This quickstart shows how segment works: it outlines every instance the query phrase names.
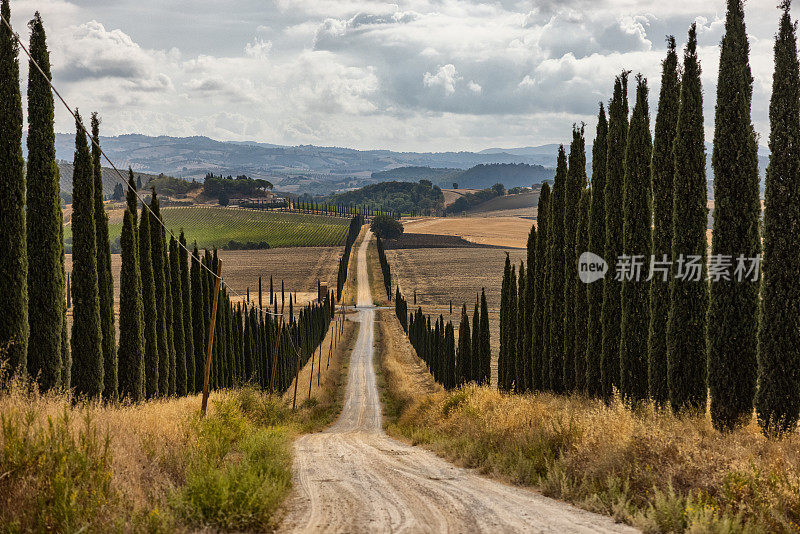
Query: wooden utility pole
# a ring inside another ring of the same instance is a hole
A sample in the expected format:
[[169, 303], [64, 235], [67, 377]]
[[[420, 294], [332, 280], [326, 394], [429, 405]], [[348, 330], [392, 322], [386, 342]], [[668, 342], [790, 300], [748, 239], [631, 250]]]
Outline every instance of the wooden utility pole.
[[204, 417], [206, 413], [209, 393], [209, 384], [214, 335], [215, 331], [216, 318], [222, 268], [222, 260], [218, 259], [212, 310], [205, 365], [203, 393], [201, 408], [201, 416]]

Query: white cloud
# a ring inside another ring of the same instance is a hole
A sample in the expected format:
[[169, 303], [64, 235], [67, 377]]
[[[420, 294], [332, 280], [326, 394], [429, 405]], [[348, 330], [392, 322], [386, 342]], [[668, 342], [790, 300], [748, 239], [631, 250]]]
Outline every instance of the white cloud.
[[458, 74], [454, 65], [452, 64], [445, 64], [447, 65], [440, 66], [436, 74], [431, 74], [430, 72], [426, 72], [423, 76], [423, 84], [427, 87], [439, 87], [443, 89], [445, 95], [452, 95], [455, 91], [455, 84], [463, 78]]
[[245, 46], [245, 54], [251, 57], [261, 59], [265, 59], [269, 53], [272, 47], [272, 41], [266, 41], [260, 38], [255, 38], [253, 42], [249, 43]]
[[482, 86], [477, 83], [473, 81], [469, 81], [467, 86], [469, 90], [479, 95], [482, 91]]

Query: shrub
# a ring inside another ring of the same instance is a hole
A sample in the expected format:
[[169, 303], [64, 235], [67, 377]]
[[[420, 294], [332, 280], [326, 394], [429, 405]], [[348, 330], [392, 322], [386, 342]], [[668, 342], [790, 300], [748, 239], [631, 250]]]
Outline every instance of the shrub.
[[393, 217], [384, 215], [381, 215], [374, 218], [371, 224], [370, 229], [374, 234], [383, 239], [393, 239], [398, 237], [403, 234], [404, 230], [402, 223]]

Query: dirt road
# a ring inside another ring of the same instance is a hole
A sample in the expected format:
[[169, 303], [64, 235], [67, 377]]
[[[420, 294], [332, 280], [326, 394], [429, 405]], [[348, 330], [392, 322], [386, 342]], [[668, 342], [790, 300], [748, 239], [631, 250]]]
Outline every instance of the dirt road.
[[351, 358], [345, 404], [337, 422], [325, 432], [303, 436], [295, 443], [294, 478], [295, 492], [288, 504], [288, 513], [280, 527], [283, 532], [549, 532], [557, 533], [636, 532], [631, 528], [614, 523], [612, 519], [583, 511], [524, 489], [510, 486], [478, 476], [472, 471], [454, 466], [427, 451], [401, 443], [386, 436], [382, 429], [380, 403], [373, 364], [374, 314], [367, 275], [365, 240], [358, 250], [358, 318], [360, 330]]

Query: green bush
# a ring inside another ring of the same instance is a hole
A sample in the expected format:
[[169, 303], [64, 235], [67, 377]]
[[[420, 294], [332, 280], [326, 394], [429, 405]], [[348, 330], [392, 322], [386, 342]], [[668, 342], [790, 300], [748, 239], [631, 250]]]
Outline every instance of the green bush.
[[374, 218], [371, 224], [370, 228], [373, 233], [382, 239], [393, 239], [398, 237], [403, 234], [404, 230], [402, 223], [393, 217], [384, 215], [381, 215]]

